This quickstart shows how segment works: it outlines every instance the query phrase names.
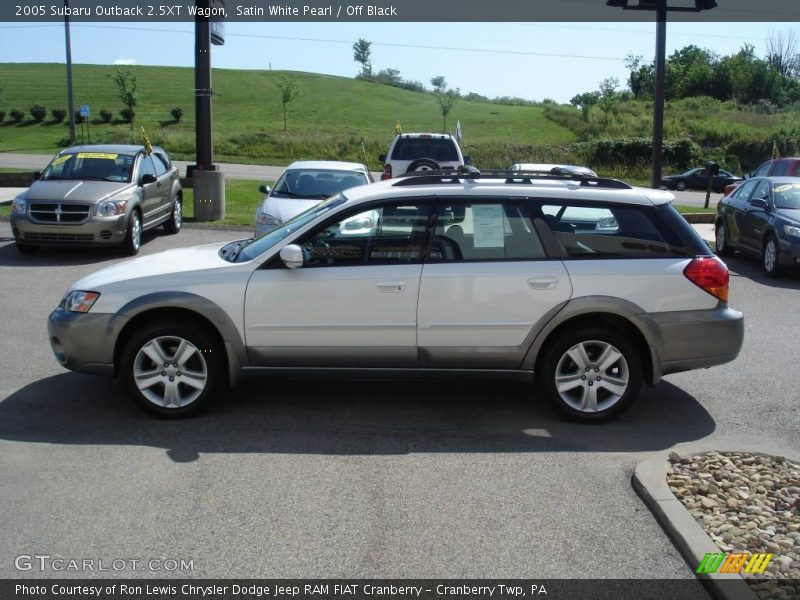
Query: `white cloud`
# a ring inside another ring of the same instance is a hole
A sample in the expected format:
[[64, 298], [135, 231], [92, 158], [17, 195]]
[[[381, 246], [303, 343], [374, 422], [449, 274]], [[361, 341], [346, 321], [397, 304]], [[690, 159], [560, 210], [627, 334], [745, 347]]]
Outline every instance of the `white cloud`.
[[134, 58], [118, 58], [113, 61], [114, 66], [115, 65], [136, 65], [138, 61]]

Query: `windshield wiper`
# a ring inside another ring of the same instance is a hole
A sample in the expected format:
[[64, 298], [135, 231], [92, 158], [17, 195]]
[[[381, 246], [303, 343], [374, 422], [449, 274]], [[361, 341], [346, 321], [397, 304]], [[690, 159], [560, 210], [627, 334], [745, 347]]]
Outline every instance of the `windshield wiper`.
[[220, 254], [221, 258], [230, 262], [235, 262], [243, 248], [256, 238], [251, 237], [247, 239], [232, 241], [221, 249]]

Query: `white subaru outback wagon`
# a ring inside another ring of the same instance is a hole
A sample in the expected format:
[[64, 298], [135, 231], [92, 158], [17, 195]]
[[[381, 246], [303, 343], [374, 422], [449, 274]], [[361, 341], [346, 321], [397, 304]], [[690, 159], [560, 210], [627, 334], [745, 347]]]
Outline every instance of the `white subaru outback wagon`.
[[618, 415], [634, 401], [643, 382], [654, 386], [665, 374], [726, 363], [738, 356], [743, 340], [743, 314], [728, 307], [729, 271], [671, 205], [670, 192], [633, 188], [619, 181], [578, 175], [542, 173], [490, 174], [424, 173], [346, 190], [258, 238], [166, 251], [105, 268], [74, 283], [49, 318], [49, 339], [58, 362], [68, 369], [119, 377], [134, 400], [149, 412], [168, 417], [188, 416], [207, 406], [221, 388], [251, 373], [357, 371], [367, 376], [482, 373], [530, 380], [534, 396], [542, 396], [567, 418], [597, 422]]

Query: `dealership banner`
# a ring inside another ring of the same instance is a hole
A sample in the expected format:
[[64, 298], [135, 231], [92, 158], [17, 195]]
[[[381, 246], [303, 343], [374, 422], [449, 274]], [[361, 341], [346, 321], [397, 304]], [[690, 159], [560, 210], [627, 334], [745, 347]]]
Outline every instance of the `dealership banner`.
[[[695, 579], [644, 580], [640, 579], [497, 579], [442, 580], [424, 579], [351, 580], [335, 579], [279, 579], [275, 580], [195, 579], [101, 579], [86, 578], [55, 580], [0, 580], [0, 597], [4, 600], [70, 600], [83, 599], [108, 600], [152, 600], [159, 599], [246, 600], [261, 599], [300, 600], [516, 600], [521, 599], [576, 600], [696, 600], [709, 598], [701, 582]], [[741, 579], [731, 581], [730, 600], [735, 600], [746, 587]]]
[[[606, 0], [443, 0], [286, 0], [217, 0], [213, 2], [153, 0], [1, 0], [0, 5], [0, 22], [62, 21], [67, 17], [74, 21], [124, 22], [193, 21], [198, 17], [237, 22], [303, 21], [312, 22], [360, 21], [407, 22], [539, 22], [554, 21], [585, 22], [654, 21], [655, 2], [645, 0], [616, 0], [613, 6], [608, 6]], [[800, 22], [800, 3], [792, 0], [679, 0], [669, 0], [669, 20], [674, 21], [737, 22]]]

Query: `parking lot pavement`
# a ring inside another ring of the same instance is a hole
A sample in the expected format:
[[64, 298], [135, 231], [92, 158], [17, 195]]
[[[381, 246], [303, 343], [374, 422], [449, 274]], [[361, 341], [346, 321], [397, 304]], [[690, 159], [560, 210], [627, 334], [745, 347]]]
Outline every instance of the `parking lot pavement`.
[[[670, 375], [615, 422], [597, 426], [571, 424], [555, 418], [528, 386], [503, 381], [302, 379], [270, 378], [250, 381], [230, 391], [208, 415], [177, 422], [148, 418], [127, 401], [117, 381], [63, 371], [51, 355], [45, 328], [46, 317], [70, 283], [89, 272], [124, 259], [105, 250], [46, 250], [34, 256], [20, 256], [12, 245], [8, 222], [0, 222], [0, 303], [4, 310], [0, 350], [4, 365], [0, 393], [0, 577], [63, 577], [64, 572], [15, 571], [14, 556], [37, 553], [76, 558], [166, 558], [194, 560], [193, 577], [694, 577], [630, 485], [634, 465], [651, 454], [685, 443], [700, 442], [725, 448], [769, 439], [772, 445], [799, 449], [800, 413], [792, 408], [798, 399], [795, 380], [786, 373], [786, 357], [795, 354], [800, 322], [785, 316], [795, 314], [800, 275], [774, 281], [761, 276], [757, 261], [732, 258], [731, 303], [746, 314], [746, 340], [738, 361], [708, 370]], [[147, 234], [141, 252], [146, 255], [172, 247], [228, 240], [238, 232], [187, 228], [177, 235]], [[131, 577], [176, 575], [139, 571], [124, 573]]]

